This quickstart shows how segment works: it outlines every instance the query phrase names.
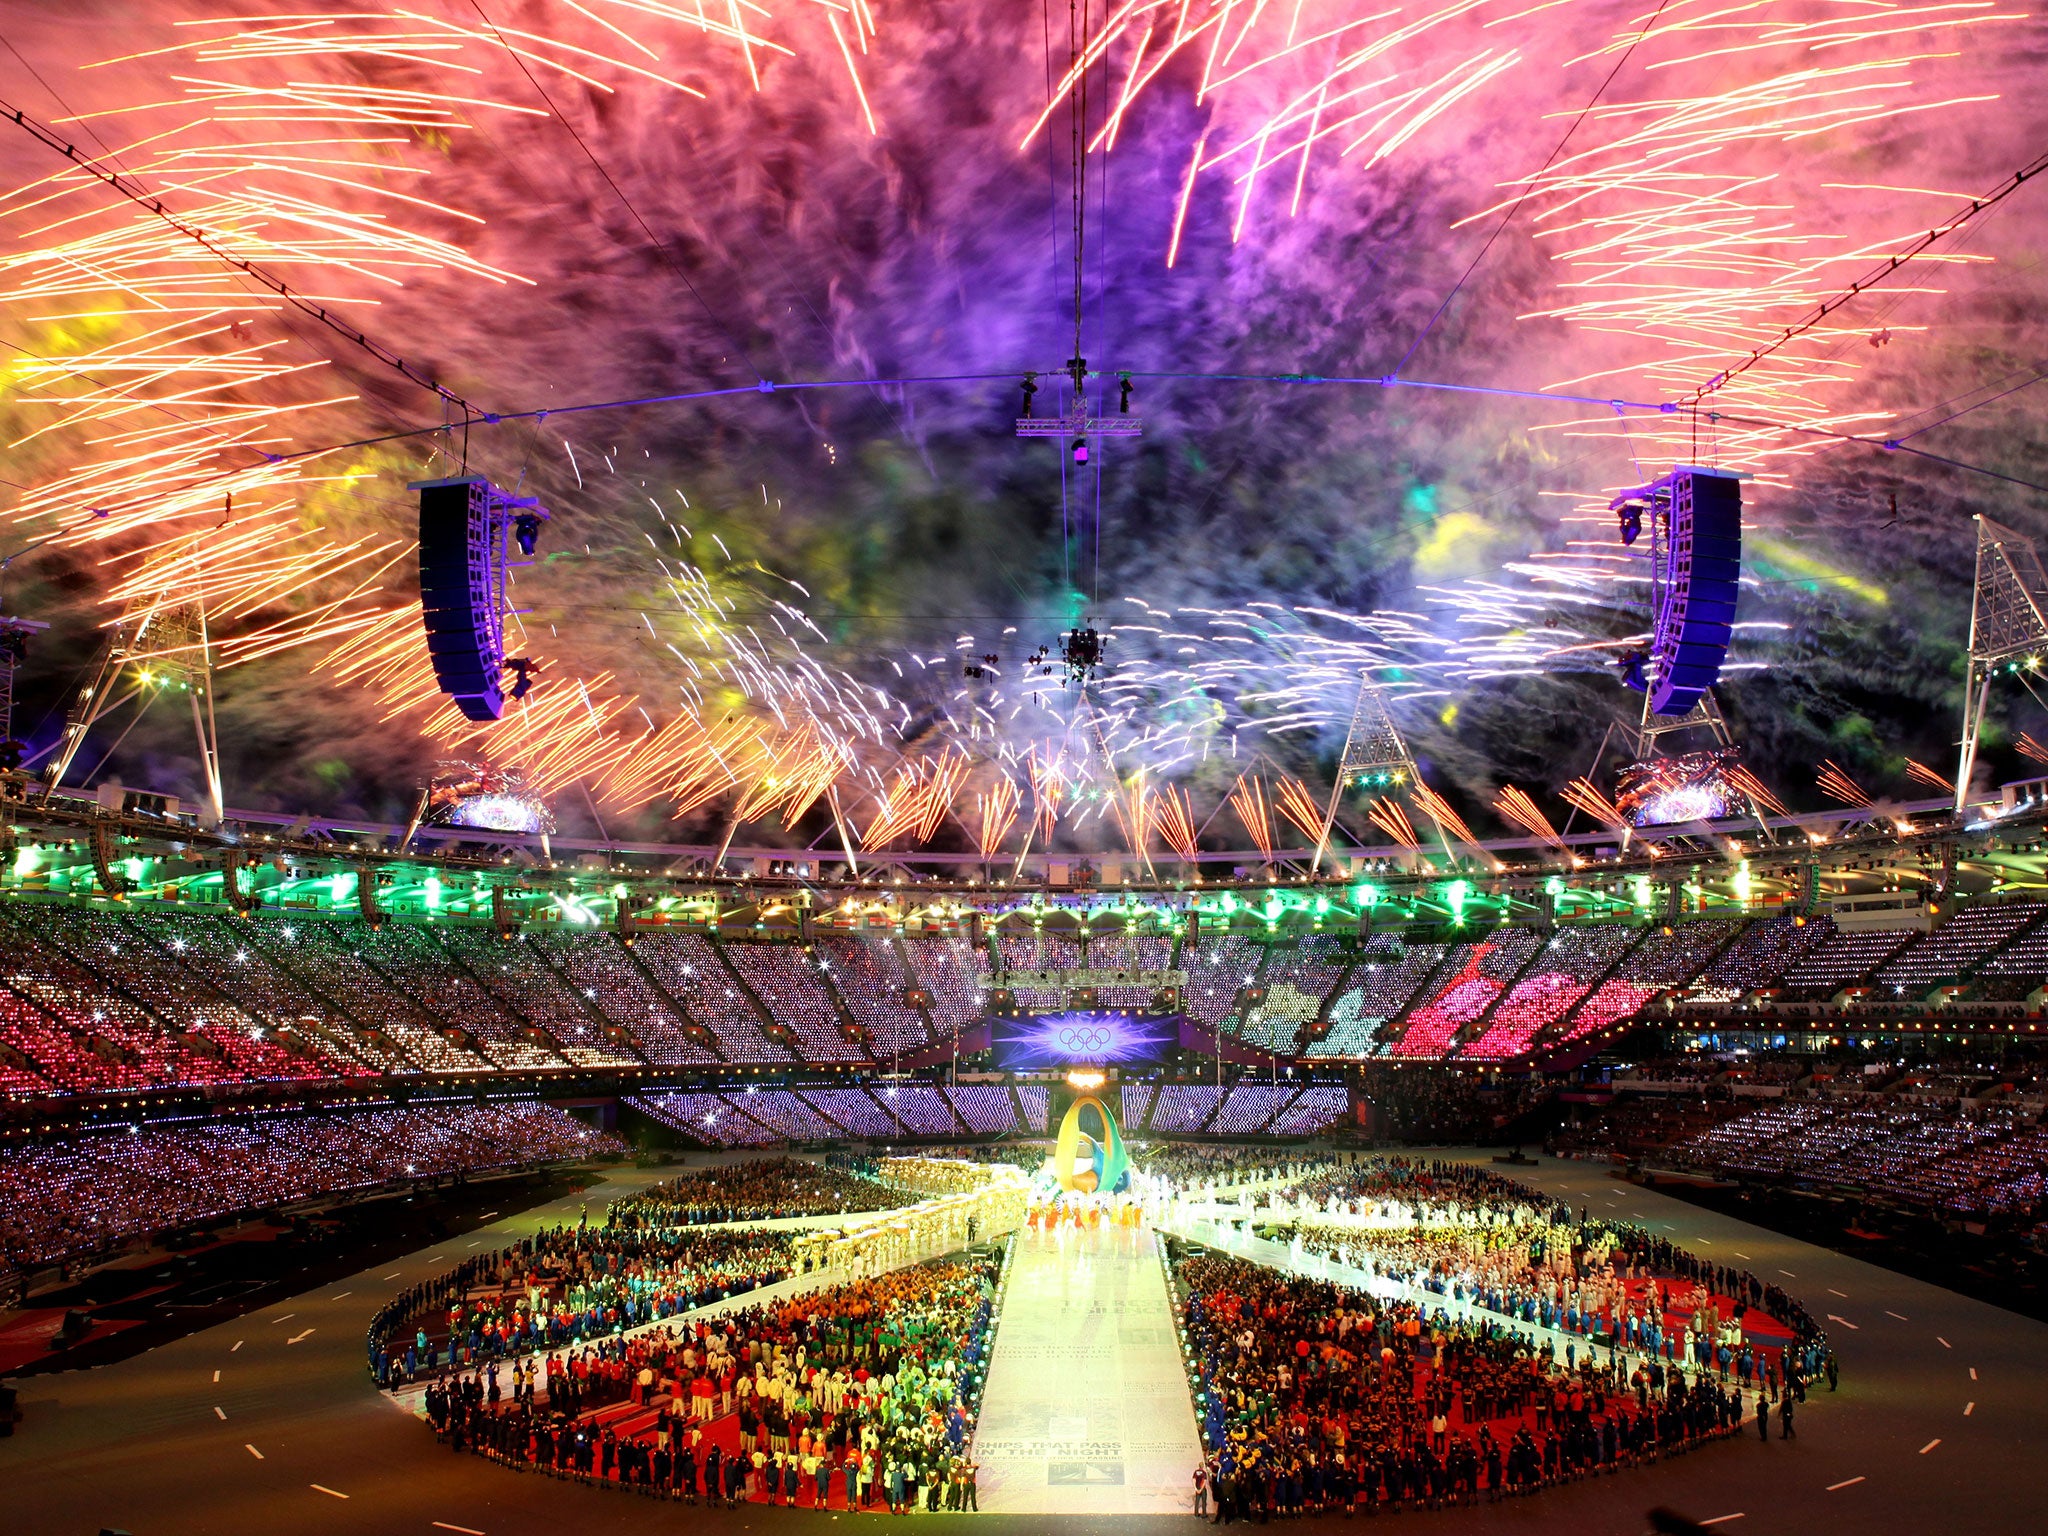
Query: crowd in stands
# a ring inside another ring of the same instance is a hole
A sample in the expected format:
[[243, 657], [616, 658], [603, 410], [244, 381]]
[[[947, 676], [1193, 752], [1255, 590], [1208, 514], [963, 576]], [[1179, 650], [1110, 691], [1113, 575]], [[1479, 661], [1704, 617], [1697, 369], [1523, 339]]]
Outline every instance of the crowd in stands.
[[[0, 1099], [134, 1094], [155, 1089], [330, 1081], [373, 1076], [698, 1066], [894, 1065], [978, 1020], [1000, 964], [1020, 970], [1078, 966], [1084, 947], [1066, 934], [1004, 932], [978, 949], [958, 937], [884, 938], [823, 935], [810, 951], [795, 943], [730, 941], [683, 929], [647, 930], [629, 947], [612, 931], [500, 934], [487, 924], [364, 922], [289, 914], [248, 919], [143, 906], [118, 910], [30, 900], [0, 911]], [[1517, 1063], [1604, 1033], [1649, 1009], [1727, 1011], [1752, 995], [1822, 1008], [1847, 988], [1868, 1008], [2009, 1010], [2048, 981], [2048, 902], [1970, 904], [1928, 933], [1840, 930], [1825, 916], [1497, 929], [1462, 944], [1410, 943], [1391, 935], [1312, 935], [1266, 943], [1238, 934], [1211, 935], [1187, 953], [1158, 935], [1101, 934], [1085, 950], [1095, 967], [1186, 970], [1185, 1008], [1196, 1019], [1282, 1053], [1308, 1058]], [[872, 1120], [858, 1098], [842, 1102], [869, 1135], [901, 1117], [903, 1136], [1004, 1131], [1001, 1092], [977, 1094], [973, 1110], [922, 1098]], [[1147, 1103], [1161, 1131], [1244, 1130], [1263, 1100], [1253, 1093], [1212, 1104], [1182, 1084]], [[773, 1137], [826, 1132], [839, 1118], [799, 1097], [766, 1109]], [[1150, 1003], [1149, 987], [1104, 983], [1113, 1002]], [[1038, 987], [1026, 1006], [1064, 1007], [1065, 992]], [[1042, 1129], [1021, 1099], [1026, 1129]]]
[[1370, 1070], [1361, 1091], [1372, 1107], [1374, 1136], [1403, 1143], [1472, 1143], [1492, 1141], [1515, 1120], [1550, 1097], [1555, 1089], [1541, 1078], [1492, 1079], [1445, 1068], [1407, 1065]]
[[[651, 1092], [631, 1099], [635, 1107], [706, 1146], [757, 1146], [779, 1141], [824, 1142], [849, 1138], [885, 1142], [1003, 1134], [1043, 1134], [1047, 1128], [1048, 1102], [1045, 1084], [954, 1084], [906, 1078], [800, 1087], [753, 1085], [730, 1089]], [[1227, 1137], [1317, 1135], [1348, 1116], [1348, 1095], [1342, 1084], [1305, 1082], [1290, 1076], [1274, 1081], [1251, 1072], [1227, 1083], [1122, 1083], [1121, 1121], [1127, 1132], [1169, 1135], [1198, 1134]]]
[[778, 1218], [889, 1209], [904, 1201], [873, 1178], [830, 1163], [780, 1157], [747, 1159], [708, 1166], [655, 1185], [636, 1195], [610, 1203], [606, 1225], [626, 1230], [755, 1221]]
[[1886, 1201], [1958, 1215], [2034, 1216], [2042, 1212], [2047, 1171], [2039, 1159], [2048, 1142], [2037, 1111], [1942, 1097], [1819, 1090], [1769, 1099], [1686, 1134], [1649, 1154], [1658, 1164], [1737, 1177], [1843, 1188]]
[[114, 1128], [0, 1148], [0, 1271], [27, 1270], [104, 1253], [143, 1237], [290, 1203], [349, 1195], [492, 1170], [579, 1159], [624, 1150], [616, 1139], [591, 1129], [562, 1110], [541, 1103], [452, 1103], [418, 1107], [194, 1119]]
[[680, 1317], [630, 1336], [617, 1329], [572, 1354], [555, 1347], [541, 1359], [513, 1363], [509, 1399], [496, 1361], [437, 1378], [424, 1397], [427, 1414], [443, 1441], [502, 1462], [659, 1497], [735, 1507], [747, 1500], [825, 1510], [909, 1512], [976, 1508], [975, 1466], [968, 1451], [983, 1384], [999, 1265], [993, 1260], [942, 1259], [705, 1318]]

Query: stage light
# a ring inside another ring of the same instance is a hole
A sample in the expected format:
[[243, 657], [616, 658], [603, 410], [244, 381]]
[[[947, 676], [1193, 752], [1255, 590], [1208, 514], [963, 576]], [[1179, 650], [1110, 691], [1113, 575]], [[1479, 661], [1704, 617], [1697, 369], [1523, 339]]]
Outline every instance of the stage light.
[[1089, 460], [1089, 452], [1086, 439], [1082, 437], [1076, 437], [1072, 444], [1072, 452], [1073, 462], [1078, 466], [1085, 466]]

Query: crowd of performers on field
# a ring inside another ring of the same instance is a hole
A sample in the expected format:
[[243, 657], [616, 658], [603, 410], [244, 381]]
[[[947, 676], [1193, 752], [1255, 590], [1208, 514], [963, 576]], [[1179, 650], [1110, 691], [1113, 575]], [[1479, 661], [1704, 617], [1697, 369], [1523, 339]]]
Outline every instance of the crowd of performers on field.
[[[1304, 1219], [1294, 1230], [1304, 1247], [1410, 1288], [1397, 1300], [1229, 1256], [1184, 1257], [1175, 1270], [1216, 1516], [1475, 1503], [1674, 1454], [1709, 1438], [1768, 1428], [1773, 1412], [1786, 1438], [1811, 1380], [1837, 1381], [1836, 1362], [1806, 1309], [1752, 1275], [1703, 1261], [1635, 1227], [1596, 1221], [1483, 1169], [1391, 1159], [1330, 1171], [1299, 1191], [1322, 1209], [1324, 1224]], [[1421, 1221], [1423, 1225], [1342, 1226], [1342, 1217]]]
[[662, 1183], [632, 1197], [612, 1202], [607, 1213], [606, 1226], [622, 1230], [755, 1221], [777, 1218], [884, 1210], [906, 1204], [904, 1196], [877, 1181], [875, 1163], [868, 1159], [828, 1158], [823, 1162], [787, 1157], [719, 1163]]
[[506, 1463], [688, 1502], [755, 1500], [821, 1509], [955, 1510], [976, 1508], [976, 1467], [968, 1452], [983, 1387], [1000, 1263], [992, 1259], [942, 1259], [710, 1317], [681, 1320], [531, 1361], [491, 1362], [438, 1378], [426, 1391], [427, 1414], [445, 1442]]
[[[1623, 1347], [1741, 1380], [1762, 1382], [1784, 1333], [1795, 1339], [1809, 1377], [1817, 1370], [1823, 1332], [1805, 1307], [1781, 1288], [1746, 1271], [1704, 1260], [1632, 1224], [1591, 1217], [1482, 1167], [1389, 1158], [1329, 1171], [1281, 1193], [1280, 1207], [1293, 1198], [1292, 1235], [1304, 1250], [1447, 1297], [1463, 1311], [1479, 1308], [1515, 1322], [1582, 1336], [1603, 1335]], [[1753, 1310], [1777, 1321], [1761, 1350], [1742, 1319]]]
[[1117, 1196], [1071, 1192], [1057, 1192], [1034, 1199], [1027, 1210], [1026, 1226], [1031, 1232], [1049, 1234], [1064, 1231], [1095, 1231], [1105, 1227], [1135, 1230], [1143, 1221], [1143, 1208], [1137, 1201]]

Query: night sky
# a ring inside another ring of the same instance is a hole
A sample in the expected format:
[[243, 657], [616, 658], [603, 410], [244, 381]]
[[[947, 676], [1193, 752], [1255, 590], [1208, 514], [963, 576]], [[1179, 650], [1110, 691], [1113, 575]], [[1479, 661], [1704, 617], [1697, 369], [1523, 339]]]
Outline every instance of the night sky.
[[[1808, 330], [1808, 311], [1999, 187], [2042, 151], [2048, 33], [2016, 7], [1557, 3], [1165, 5], [1114, 10], [776, 0], [721, 36], [684, 5], [428, 0], [406, 9], [91, 3], [0, 7], [5, 100], [484, 413], [565, 412], [465, 427], [452, 405], [2, 122], [7, 551], [58, 534], [6, 573], [6, 610], [50, 623], [18, 680], [15, 734], [49, 749], [106, 624], [201, 589], [224, 650], [217, 695], [229, 805], [402, 818], [438, 758], [528, 762], [567, 829], [720, 838], [751, 788], [824, 750], [853, 823], [955, 755], [937, 846], [970, 846], [973, 802], [1008, 776], [1030, 813], [1029, 761], [1066, 754], [1075, 790], [1116, 780], [1184, 790], [1197, 824], [1248, 770], [1325, 793], [1362, 665], [1373, 664], [1430, 779], [1483, 835], [1501, 784], [1553, 799], [1635, 707], [1611, 660], [1649, 622], [1643, 565], [1621, 560], [1607, 497], [1687, 461], [1747, 471], [1744, 620], [1720, 698], [1756, 773], [1794, 807], [1823, 804], [1813, 774], [1829, 758], [1878, 796], [1908, 796], [1907, 757], [1953, 774], [1977, 513], [2045, 537], [2041, 419], [2043, 194], [2028, 183]], [[400, 670], [417, 657], [411, 480], [467, 470], [540, 497], [553, 513], [509, 648], [543, 664], [532, 720], [459, 741]], [[1084, 71], [1080, 344], [1100, 411], [1129, 371], [1143, 437], [1097, 443], [1081, 467], [1063, 444], [1015, 437], [1023, 372], [1038, 370], [1040, 412], [1063, 409], [1077, 285], [1069, 28], [1103, 54]], [[99, 726], [67, 777], [195, 794], [199, 780], [182, 702]], [[1078, 623], [1111, 635], [1093, 695], [1030, 675], [1028, 657]], [[736, 782], [683, 794], [653, 764], [724, 731], [752, 732]], [[2021, 684], [2001, 689], [1984, 776], [2026, 769], [2012, 742], [2048, 714]], [[790, 825], [756, 807], [742, 842], [809, 841], [831, 822], [808, 796]], [[1591, 401], [1376, 387], [1386, 375]], [[729, 396], [569, 414], [570, 405], [723, 389]], [[1058, 834], [1081, 847], [1116, 839], [1101, 808]], [[1799, 334], [1718, 390], [1710, 382], [1789, 326]], [[760, 393], [759, 382], [920, 380]], [[1226, 811], [1203, 842], [1244, 845]]]

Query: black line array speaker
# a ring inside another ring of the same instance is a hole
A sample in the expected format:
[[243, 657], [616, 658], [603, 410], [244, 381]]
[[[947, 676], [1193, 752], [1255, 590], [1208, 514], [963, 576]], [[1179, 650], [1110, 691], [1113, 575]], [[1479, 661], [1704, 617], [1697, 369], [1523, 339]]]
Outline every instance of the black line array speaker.
[[1663, 601], [1657, 614], [1652, 649], [1656, 677], [1650, 705], [1656, 714], [1676, 716], [1690, 712], [1717, 680], [1729, 647], [1738, 598], [1741, 555], [1741, 490], [1738, 478], [1688, 467], [1673, 473]]
[[419, 482], [411, 487], [419, 493], [419, 548], [422, 618], [436, 681], [468, 720], [480, 722], [500, 719], [504, 712], [502, 605], [490, 484], [479, 476]]

